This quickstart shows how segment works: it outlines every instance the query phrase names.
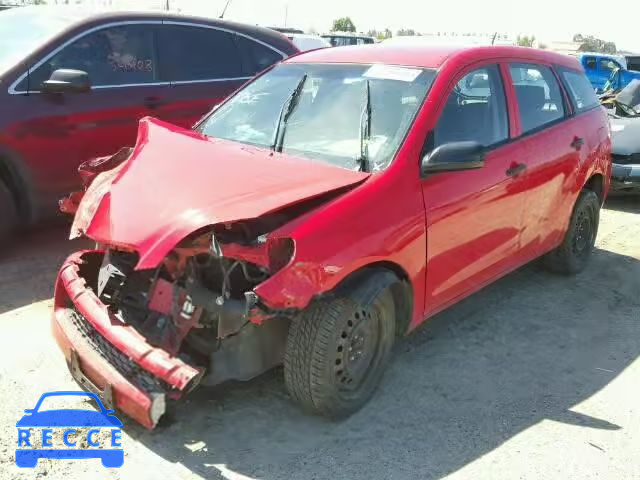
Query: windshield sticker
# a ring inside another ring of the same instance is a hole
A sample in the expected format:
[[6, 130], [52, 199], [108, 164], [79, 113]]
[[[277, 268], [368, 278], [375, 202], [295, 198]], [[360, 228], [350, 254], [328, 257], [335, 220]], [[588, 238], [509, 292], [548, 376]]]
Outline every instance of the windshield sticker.
[[363, 75], [363, 77], [379, 79], [394, 80], [408, 82], [413, 82], [421, 72], [421, 69], [416, 69], [403, 67], [383, 65], [372, 65]]

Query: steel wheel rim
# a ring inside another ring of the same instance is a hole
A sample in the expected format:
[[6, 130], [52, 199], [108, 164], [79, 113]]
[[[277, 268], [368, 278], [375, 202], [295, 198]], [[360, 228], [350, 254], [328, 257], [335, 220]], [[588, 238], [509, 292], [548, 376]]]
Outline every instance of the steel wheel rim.
[[583, 255], [587, 252], [592, 240], [592, 223], [587, 211], [580, 211], [576, 223], [576, 229], [572, 243], [573, 251], [577, 256]]
[[334, 364], [334, 371], [335, 379], [339, 389], [345, 391], [354, 391], [364, 384], [378, 355], [380, 340], [379, 322], [376, 312], [372, 312], [370, 308], [366, 309], [361, 308], [356, 310], [345, 320], [339, 333]]

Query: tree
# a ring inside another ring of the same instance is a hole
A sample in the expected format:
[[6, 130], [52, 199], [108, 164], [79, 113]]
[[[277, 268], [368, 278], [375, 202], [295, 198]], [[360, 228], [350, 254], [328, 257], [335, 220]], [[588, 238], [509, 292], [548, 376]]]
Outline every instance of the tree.
[[356, 32], [356, 28], [350, 17], [343, 17], [338, 19], [334, 20], [332, 30], [333, 31]]
[[532, 37], [526, 36], [528, 35], [522, 36], [518, 35], [517, 40], [517, 45], [525, 47], [533, 47], [533, 46], [535, 42], [535, 36], [530, 36]]
[[590, 35], [588, 36], [583, 36], [579, 34], [574, 36], [574, 40], [582, 38], [581, 44], [578, 50], [584, 52], [595, 52], [613, 54], [617, 52], [617, 48], [614, 42], [605, 41]]
[[412, 29], [401, 29], [397, 31], [397, 36], [415, 36], [416, 34], [416, 32]]

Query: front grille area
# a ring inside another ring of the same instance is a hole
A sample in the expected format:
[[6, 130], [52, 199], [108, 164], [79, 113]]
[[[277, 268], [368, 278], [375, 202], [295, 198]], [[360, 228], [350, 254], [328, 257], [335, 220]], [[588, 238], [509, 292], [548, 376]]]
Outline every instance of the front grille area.
[[615, 164], [627, 165], [634, 164], [640, 164], [640, 153], [636, 153], [631, 155], [622, 155], [612, 154], [612, 162]]
[[69, 308], [67, 312], [74, 326], [82, 336], [101, 357], [111, 365], [128, 380], [142, 390], [148, 393], [166, 393], [172, 390], [172, 387], [165, 382], [146, 371], [112, 345], [76, 310]]

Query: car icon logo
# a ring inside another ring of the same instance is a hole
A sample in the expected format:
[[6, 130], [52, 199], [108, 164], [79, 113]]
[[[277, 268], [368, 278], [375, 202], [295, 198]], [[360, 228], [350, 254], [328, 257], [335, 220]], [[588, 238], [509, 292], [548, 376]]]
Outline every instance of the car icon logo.
[[[73, 459], [100, 458], [103, 466], [109, 468], [120, 468], [124, 461], [124, 453], [120, 443], [122, 422], [114, 414], [114, 410], [105, 408], [97, 394], [81, 391], [57, 391], [43, 394], [33, 409], [25, 409], [25, 415], [15, 424], [18, 429], [18, 447], [15, 452], [15, 462], [18, 467], [25, 468], [34, 468], [40, 458], [61, 459]], [[40, 410], [43, 402], [46, 398], [61, 396], [84, 396], [92, 398], [99, 407], [99, 411], [79, 409], [72, 409]], [[86, 434], [86, 441], [88, 446], [101, 448], [75, 448], [79, 442], [71, 440], [70, 435], [77, 433], [76, 428], [86, 428], [91, 427]], [[60, 428], [64, 430], [62, 437], [65, 446], [71, 448], [57, 449], [53, 448], [52, 439], [53, 428]], [[102, 429], [110, 430], [110, 441], [108, 445], [100, 445], [96, 438]], [[42, 437], [42, 448], [34, 448], [35, 443], [34, 432], [38, 428]], [[116, 448], [104, 448], [107, 446]]]

